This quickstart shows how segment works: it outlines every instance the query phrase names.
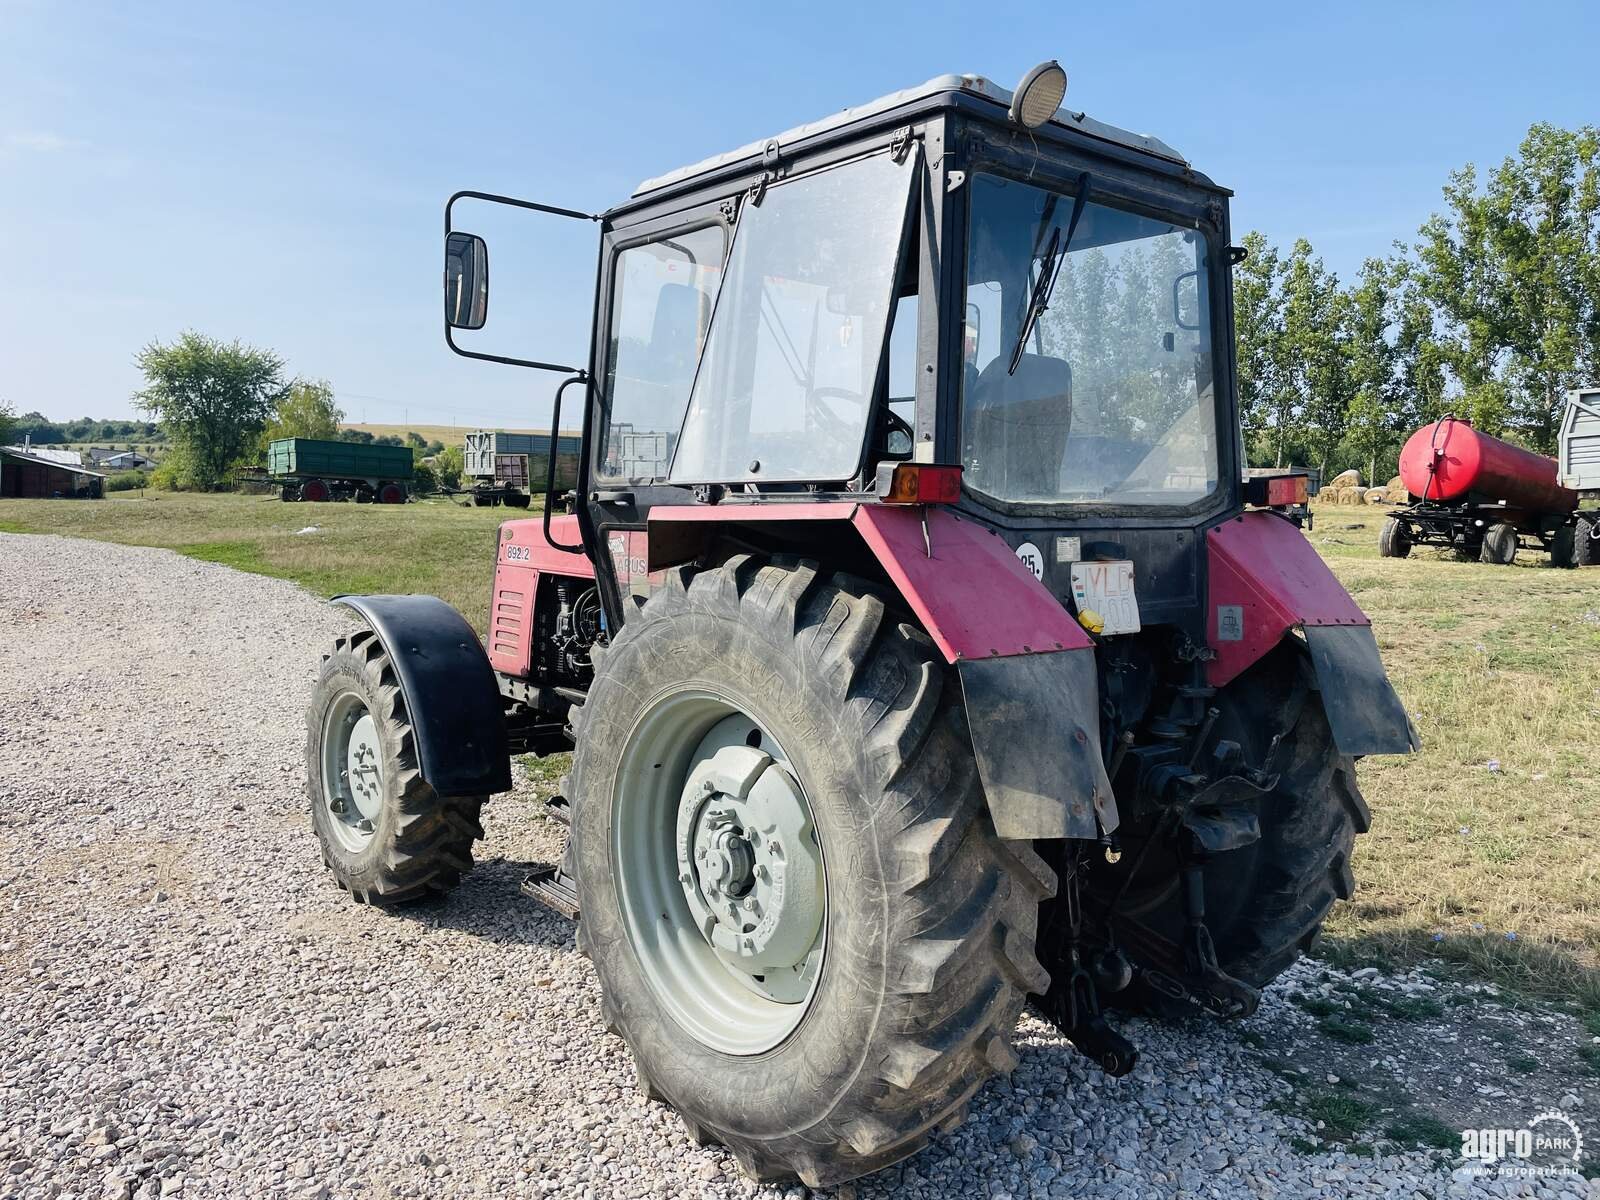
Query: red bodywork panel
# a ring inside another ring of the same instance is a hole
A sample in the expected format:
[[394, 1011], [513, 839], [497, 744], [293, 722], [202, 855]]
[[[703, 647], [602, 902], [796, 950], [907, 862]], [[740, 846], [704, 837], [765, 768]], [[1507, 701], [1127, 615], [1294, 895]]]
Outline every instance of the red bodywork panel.
[[[650, 568], [681, 560], [672, 549], [689, 543], [672, 535], [672, 525], [710, 522], [729, 524], [763, 521], [848, 520], [870, 548], [949, 662], [1092, 647], [1092, 639], [1017, 557], [1002, 537], [940, 508], [832, 503], [735, 506], [659, 506], [650, 510]], [[923, 515], [927, 519], [927, 537], [924, 541]]]
[[1370, 625], [1370, 620], [1356, 604], [1297, 527], [1273, 513], [1246, 513], [1208, 531], [1209, 586], [1207, 640], [1217, 656], [1207, 664], [1208, 683], [1215, 687], [1228, 683], [1277, 645], [1287, 631], [1297, 626]]
[[[495, 670], [518, 678], [529, 675], [532, 659], [533, 611], [541, 573], [588, 579], [594, 578], [594, 566], [584, 554], [561, 551], [545, 540], [542, 516], [505, 522], [501, 525], [489, 619], [488, 659]], [[552, 516], [552, 533], [557, 540], [573, 545], [582, 542], [577, 517], [572, 515]]]

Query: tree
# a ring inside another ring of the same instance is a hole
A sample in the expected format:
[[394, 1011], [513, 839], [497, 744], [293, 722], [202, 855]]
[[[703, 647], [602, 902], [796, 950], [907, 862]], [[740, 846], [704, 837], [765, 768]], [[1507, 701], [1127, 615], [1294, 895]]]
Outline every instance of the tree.
[[443, 487], [453, 489], [459, 486], [464, 466], [463, 449], [459, 446], [449, 446], [434, 456], [433, 471], [439, 485]]
[[1344, 437], [1346, 400], [1338, 324], [1342, 311], [1336, 278], [1328, 272], [1305, 238], [1297, 239], [1283, 267], [1282, 367], [1274, 406], [1276, 465], [1283, 466], [1292, 438], [1303, 437], [1324, 472], [1332, 454]]
[[296, 380], [275, 404], [273, 414], [262, 436], [263, 444], [276, 439], [294, 437], [331, 440], [338, 437], [340, 423], [344, 415], [336, 403], [331, 385], [325, 381]]
[[225, 343], [188, 330], [169, 346], [154, 341], [139, 352], [135, 362], [146, 377], [146, 386], [134, 395], [135, 404], [159, 420], [173, 443], [171, 479], [178, 486], [212, 491], [225, 483], [230, 469], [253, 449], [258, 436], [283, 391], [283, 362], [275, 353], [234, 342]]
[[15, 417], [14, 411], [4, 399], [0, 397], [0, 446], [10, 445], [16, 432], [17, 423]]
[[1424, 223], [1417, 248], [1421, 284], [1438, 317], [1465, 409], [1489, 432], [1509, 431], [1543, 452], [1552, 452], [1565, 390], [1600, 369], [1600, 129], [1586, 126], [1574, 132], [1536, 123], [1518, 149], [1482, 182], [1471, 164], [1454, 174], [1443, 191], [1449, 209]]
[[408, 431], [405, 435], [405, 442], [414, 449], [426, 451], [428, 446], [427, 441], [421, 435], [414, 431]]
[[1234, 308], [1236, 328], [1239, 410], [1247, 445], [1267, 432], [1283, 382], [1283, 300], [1281, 286], [1282, 265], [1277, 252], [1260, 232], [1252, 231], [1242, 239], [1247, 258], [1233, 271]]
[[1399, 408], [1395, 382], [1396, 349], [1388, 334], [1394, 319], [1394, 267], [1382, 259], [1368, 258], [1363, 264], [1356, 286], [1348, 293], [1345, 334], [1348, 382], [1350, 393], [1347, 424], [1351, 443], [1365, 465], [1367, 482], [1376, 485], [1379, 479], [1378, 462], [1387, 452], [1398, 431]]

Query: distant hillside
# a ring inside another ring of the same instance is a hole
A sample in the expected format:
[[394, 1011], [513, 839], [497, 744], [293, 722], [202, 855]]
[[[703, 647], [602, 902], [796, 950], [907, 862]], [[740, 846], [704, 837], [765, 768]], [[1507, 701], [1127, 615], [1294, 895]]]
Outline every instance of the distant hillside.
[[[408, 432], [414, 432], [426, 442], [439, 441], [446, 446], [463, 445], [465, 434], [479, 428], [498, 428], [505, 432], [530, 433], [545, 433], [547, 429], [514, 427], [481, 426], [465, 424], [460, 425], [359, 423], [347, 422], [342, 424], [340, 428], [371, 433], [374, 437], [397, 436], [403, 439]], [[576, 437], [582, 430], [568, 430], [563, 432]]]

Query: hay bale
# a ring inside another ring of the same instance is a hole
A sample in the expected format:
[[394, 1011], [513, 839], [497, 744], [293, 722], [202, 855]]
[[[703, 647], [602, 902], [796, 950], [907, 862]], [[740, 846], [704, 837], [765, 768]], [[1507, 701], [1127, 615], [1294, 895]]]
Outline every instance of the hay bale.
[[1407, 489], [1401, 476], [1396, 475], [1387, 482], [1385, 489], [1389, 495], [1399, 497], [1407, 494]]
[[1357, 469], [1350, 469], [1339, 474], [1330, 481], [1330, 486], [1337, 488], [1358, 487], [1362, 484], [1360, 473]]
[[1386, 488], [1375, 487], [1367, 489], [1363, 502], [1370, 505], [1389, 503], [1389, 495]]

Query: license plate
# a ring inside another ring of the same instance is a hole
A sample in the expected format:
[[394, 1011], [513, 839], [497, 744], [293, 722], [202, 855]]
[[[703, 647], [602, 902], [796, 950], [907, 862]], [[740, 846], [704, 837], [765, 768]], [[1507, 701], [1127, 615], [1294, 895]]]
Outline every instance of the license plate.
[[1073, 563], [1071, 569], [1072, 592], [1078, 610], [1091, 609], [1102, 618], [1104, 634], [1138, 633], [1141, 627], [1135, 588], [1133, 562], [1123, 560]]

